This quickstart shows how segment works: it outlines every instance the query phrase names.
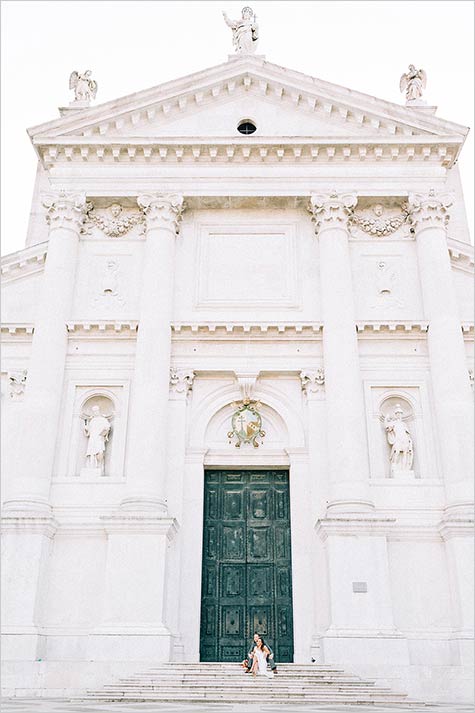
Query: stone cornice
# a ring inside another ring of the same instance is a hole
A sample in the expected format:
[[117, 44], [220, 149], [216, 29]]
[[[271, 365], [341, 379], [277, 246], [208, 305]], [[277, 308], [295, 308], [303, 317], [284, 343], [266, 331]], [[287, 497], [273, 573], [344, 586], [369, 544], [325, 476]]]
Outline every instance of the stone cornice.
[[240, 338], [247, 339], [251, 336], [259, 338], [271, 338], [277, 336], [281, 338], [321, 339], [322, 323], [281, 323], [249, 322], [238, 323], [230, 322], [212, 322], [208, 323], [172, 323], [172, 335], [174, 339], [191, 339], [202, 338], [219, 339]]
[[65, 164], [89, 162], [101, 164], [133, 163], [144, 164], [191, 164], [236, 163], [275, 164], [281, 162], [292, 164], [310, 164], [378, 162], [388, 163], [401, 162], [417, 162], [452, 167], [463, 141], [458, 137], [409, 136], [397, 137], [366, 136], [368, 137], [245, 137], [216, 137], [212, 139], [200, 137], [83, 137], [39, 138], [34, 141], [40, 160], [47, 169]]
[[85, 320], [66, 322], [66, 327], [69, 334], [74, 337], [99, 338], [115, 338], [120, 336], [122, 338], [131, 338], [135, 339], [139, 322], [136, 320], [106, 321], [90, 321]]
[[[212, 340], [243, 339], [248, 340], [250, 336], [257, 339], [316, 340], [321, 341], [324, 323], [296, 322], [287, 323], [251, 322], [214, 322], [206, 323], [198, 322], [196, 323], [171, 323], [171, 331], [173, 340], [186, 340], [207, 339]], [[136, 339], [139, 320], [118, 320], [112, 321], [79, 320], [66, 322], [66, 328], [71, 338], [115, 338]], [[360, 336], [370, 335], [396, 338], [416, 336], [423, 337], [428, 329], [428, 321], [393, 320], [395, 321], [357, 321], [355, 327]], [[2, 336], [6, 337], [30, 339], [34, 331], [34, 323], [2, 323], [0, 327]], [[466, 339], [474, 336], [474, 322], [461, 322], [461, 329]]]
[[47, 253], [48, 243], [44, 242], [37, 245], [31, 246], [7, 255], [1, 258], [1, 273], [3, 282], [5, 283], [15, 279], [39, 272], [43, 269]]
[[30, 323], [31, 324], [11, 323], [2, 323], [0, 328], [3, 339], [10, 337], [14, 339], [25, 339], [28, 341], [30, 340], [34, 332], [34, 325]]
[[429, 322], [425, 321], [412, 321], [395, 320], [391, 321], [358, 321], [356, 324], [357, 333], [367, 332], [383, 332], [396, 333], [399, 335], [402, 333], [423, 332], [427, 332]]

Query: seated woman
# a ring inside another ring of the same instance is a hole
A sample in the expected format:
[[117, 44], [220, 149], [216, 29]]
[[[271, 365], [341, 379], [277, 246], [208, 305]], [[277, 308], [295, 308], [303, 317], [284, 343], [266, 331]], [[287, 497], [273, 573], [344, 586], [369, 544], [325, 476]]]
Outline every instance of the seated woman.
[[252, 676], [263, 675], [270, 678], [273, 678], [273, 673], [267, 669], [267, 659], [270, 654], [270, 649], [266, 646], [262, 637], [258, 637], [254, 648], [252, 652], [252, 658], [253, 660], [251, 670]]

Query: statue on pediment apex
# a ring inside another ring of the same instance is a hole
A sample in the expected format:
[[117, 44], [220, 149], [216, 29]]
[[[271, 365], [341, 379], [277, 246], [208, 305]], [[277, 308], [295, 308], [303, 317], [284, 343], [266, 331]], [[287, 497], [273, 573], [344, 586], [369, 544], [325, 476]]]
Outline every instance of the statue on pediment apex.
[[401, 76], [400, 81], [400, 91], [406, 93], [406, 103], [419, 102], [422, 100], [422, 95], [427, 83], [427, 77], [426, 72], [422, 69], [418, 69], [412, 64], [410, 64], [406, 73]]
[[242, 10], [240, 19], [236, 20], [229, 19], [228, 15], [223, 10], [223, 16], [226, 23], [231, 29], [233, 34], [233, 45], [237, 53], [242, 54], [249, 54], [254, 53], [257, 47], [258, 31], [257, 18], [251, 7], [246, 6]]

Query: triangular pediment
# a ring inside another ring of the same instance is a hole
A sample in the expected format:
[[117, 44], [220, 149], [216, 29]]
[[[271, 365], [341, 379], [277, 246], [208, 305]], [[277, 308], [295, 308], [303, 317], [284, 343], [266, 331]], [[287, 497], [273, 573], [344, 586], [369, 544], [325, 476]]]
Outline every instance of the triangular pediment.
[[83, 143], [88, 140], [117, 141], [133, 138], [188, 137], [238, 137], [237, 124], [240, 119], [253, 118], [258, 128], [255, 137], [347, 137], [362, 138], [455, 137], [462, 143], [468, 130], [464, 127], [435, 117], [424, 111], [395, 104], [271, 64], [258, 57], [242, 57], [192, 75], [97, 106], [68, 113], [59, 119], [30, 129], [29, 133], [35, 145], [40, 145], [44, 139]]

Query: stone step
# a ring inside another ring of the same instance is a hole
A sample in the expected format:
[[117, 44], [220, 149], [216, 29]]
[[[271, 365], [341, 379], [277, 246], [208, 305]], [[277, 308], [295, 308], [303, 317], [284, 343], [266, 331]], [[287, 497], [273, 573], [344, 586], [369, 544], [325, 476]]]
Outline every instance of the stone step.
[[[293, 696], [283, 697], [269, 697], [266, 692], [265, 703], [275, 705], [285, 704], [316, 705], [320, 704], [341, 705], [373, 705], [378, 704], [385, 708], [391, 707], [405, 711], [409, 710], [413, 707], [420, 707], [422, 703], [404, 700], [390, 700], [382, 698], [377, 700], [353, 695], [338, 698], [316, 696], [303, 698]], [[110, 697], [103, 696], [99, 698], [87, 699], [89, 703], [93, 700], [103, 703], [118, 703], [122, 702], [135, 703], [153, 702], [158, 703], [210, 703], [255, 705], [262, 702], [262, 695], [247, 696], [238, 699], [234, 698], [231, 701], [228, 697], [211, 695], [204, 697], [185, 694], [178, 696], [163, 696], [159, 698], [152, 696], [140, 696], [123, 698], [114, 696]], [[83, 703], [85, 699], [80, 699]]]
[[335, 666], [312, 664], [278, 664], [279, 673], [272, 678], [254, 677], [244, 673], [237, 663], [187, 663], [160, 664], [105, 686], [99, 691], [88, 691], [88, 700], [107, 702], [143, 702], [147, 701], [166, 702], [236, 703], [251, 704], [260, 701], [264, 695], [266, 702], [275, 704], [292, 702], [304, 704], [330, 703], [353, 704], [378, 704], [397, 707], [417, 705], [417, 702], [408, 701], [406, 694], [393, 692], [388, 688], [376, 685], [373, 680], [364, 680]]

